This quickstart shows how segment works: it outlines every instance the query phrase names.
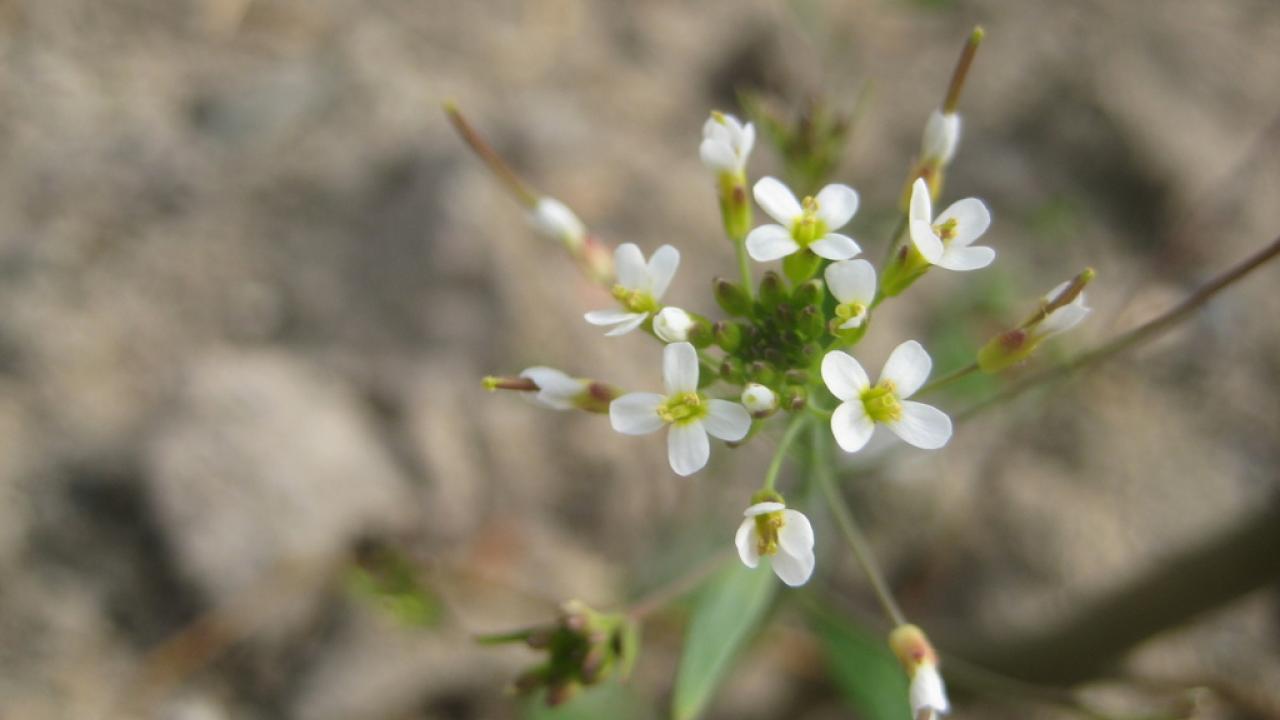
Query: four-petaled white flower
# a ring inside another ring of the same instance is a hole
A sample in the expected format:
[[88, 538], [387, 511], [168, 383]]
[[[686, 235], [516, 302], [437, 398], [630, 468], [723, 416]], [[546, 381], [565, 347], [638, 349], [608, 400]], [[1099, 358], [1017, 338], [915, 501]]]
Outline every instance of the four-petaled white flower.
[[649, 434], [668, 424], [668, 458], [673, 471], [682, 476], [688, 476], [706, 465], [710, 452], [708, 435], [730, 442], [742, 440], [750, 429], [751, 417], [742, 405], [730, 401], [708, 398], [698, 391], [699, 363], [697, 352], [690, 343], [669, 344], [664, 348], [663, 367], [666, 396], [655, 393], [630, 393], [616, 399], [608, 406], [611, 423], [615, 431], [632, 435]]
[[736, 533], [735, 542], [741, 561], [749, 568], [757, 568], [761, 556], [770, 557], [773, 571], [786, 584], [793, 587], [803, 585], [811, 576], [815, 565], [813, 529], [807, 517], [798, 511], [789, 509], [782, 502], [766, 501], [753, 504], [744, 511], [745, 518]]
[[846, 452], [856, 452], [864, 447], [871, 437], [877, 424], [883, 424], [907, 443], [922, 449], [936, 449], [946, 445], [952, 433], [952, 425], [948, 416], [931, 405], [906, 400], [923, 385], [931, 370], [931, 359], [919, 343], [913, 340], [902, 343], [894, 350], [885, 364], [878, 382], [873, 386], [859, 362], [844, 352], [832, 351], [823, 358], [821, 372], [826, 386], [842, 402], [833, 413], [830, 426], [838, 443]]
[[836, 317], [840, 322], [836, 329], [845, 330], [859, 328], [865, 323], [869, 309], [874, 300], [876, 292], [876, 276], [873, 266], [865, 260], [838, 261], [828, 266], [824, 275], [827, 286], [838, 303], [834, 310]]
[[611, 292], [622, 306], [624, 310], [599, 310], [586, 313], [584, 317], [591, 324], [601, 326], [613, 326], [605, 335], [614, 336], [625, 334], [640, 326], [648, 317], [659, 309], [659, 301], [667, 289], [678, 267], [680, 258], [678, 250], [667, 244], [657, 249], [647, 263], [641, 251], [635, 244], [625, 243], [615, 248], [614, 259], [617, 281]]
[[585, 240], [586, 234], [585, 226], [572, 210], [556, 199], [544, 196], [538, 199], [530, 217], [536, 231], [547, 238], [561, 241], [567, 247], [573, 250], [581, 247]]
[[928, 720], [950, 712], [950, 707], [943, 680], [935, 664], [927, 663], [918, 667], [911, 679], [909, 689], [909, 698], [913, 718], [924, 718]]
[[749, 122], [744, 125], [734, 116], [714, 111], [703, 126], [703, 137], [699, 149], [701, 160], [707, 168], [717, 172], [738, 174], [744, 172], [747, 161], [755, 143], [755, 130], [753, 124]]
[[966, 198], [953, 203], [935, 219], [932, 215], [932, 203], [928, 187], [923, 179], [918, 178], [913, 185], [909, 214], [909, 229], [912, 242], [922, 257], [931, 264], [955, 271], [968, 271], [983, 268], [992, 263], [997, 253], [989, 247], [972, 245], [990, 226], [991, 218], [986, 206], [978, 198]]
[[922, 137], [921, 159], [927, 163], [934, 163], [943, 166], [949, 164], [958, 147], [961, 131], [961, 119], [957, 113], [945, 113], [936, 109], [928, 119]]
[[668, 306], [659, 311], [653, 320], [653, 329], [658, 338], [667, 343], [687, 341], [689, 332], [696, 324], [692, 317], [685, 311], [678, 307]]
[[814, 197], [806, 197], [801, 203], [781, 181], [771, 177], [765, 177], [758, 181], [753, 188], [754, 197], [762, 209], [780, 224], [770, 224], [757, 227], [748, 234], [746, 241], [748, 252], [753, 259], [762, 262], [779, 259], [805, 249], [820, 257], [832, 260], [847, 260], [861, 252], [858, 244], [850, 237], [834, 232], [844, 227], [856, 213], [859, 204], [858, 193], [844, 184], [827, 185]]
[[543, 366], [534, 366], [521, 371], [520, 377], [529, 379], [538, 386], [538, 391], [530, 396], [526, 394], [539, 404], [555, 410], [570, 410], [576, 407], [575, 400], [589, 387], [589, 381], [571, 377], [560, 370]]
[[[1047, 338], [1071, 329], [1081, 322], [1092, 310], [1085, 305], [1085, 294], [1082, 289], [1072, 301], [1051, 311], [1046, 317], [1030, 329], [1031, 341], [1037, 343]], [[1069, 287], [1072, 281], [1065, 281], [1049, 292], [1041, 301], [1047, 304]]]

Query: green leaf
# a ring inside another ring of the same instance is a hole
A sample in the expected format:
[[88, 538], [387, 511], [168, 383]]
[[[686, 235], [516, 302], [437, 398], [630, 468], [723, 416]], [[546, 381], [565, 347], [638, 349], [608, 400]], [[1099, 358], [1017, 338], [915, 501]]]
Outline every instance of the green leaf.
[[699, 717], [731, 668], [734, 660], [759, 627], [776, 592], [778, 583], [767, 567], [749, 569], [737, 562], [718, 575], [699, 596], [689, 627], [677, 675], [672, 704], [673, 720], [692, 720]]
[[850, 708], [863, 720], [911, 720], [907, 678], [889, 648], [885, 638], [873, 634], [829, 610], [814, 605], [809, 607], [809, 621], [812, 629], [822, 645], [827, 659], [827, 670], [831, 679], [840, 690]]
[[617, 682], [610, 681], [583, 689], [578, 695], [562, 705], [553, 708], [547, 706], [540, 692], [525, 702], [522, 716], [527, 720], [596, 720], [603, 718], [622, 720], [649, 720], [655, 716], [648, 704], [628, 687]]

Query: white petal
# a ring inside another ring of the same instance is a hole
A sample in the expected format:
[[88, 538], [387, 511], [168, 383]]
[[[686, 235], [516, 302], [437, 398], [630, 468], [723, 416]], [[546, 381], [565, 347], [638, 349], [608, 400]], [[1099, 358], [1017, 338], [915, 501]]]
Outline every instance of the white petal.
[[715, 114], [711, 114], [704, 123], [702, 130], [703, 138], [727, 137], [727, 130], [724, 126], [718, 119]]
[[814, 542], [814, 532], [809, 520], [804, 514], [794, 510], [789, 509], [783, 511], [783, 525], [779, 532], [779, 546], [783, 552], [796, 557], [801, 557], [813, 554]]
[[668, 395], [673, 395], [679, 393], [696, 391], [699, 377], [699, 369], [697, 352], [691, 344], [686, 342], [671, 343], [664, 348], [663, 367], [665, 388]]
[[792, 192], [780, 181], [772, 177], [764, 177], [754, 185], [753, 192], [756, 201], [765, 212], [775, 220], [784, 225], [788, 225], [802, 213], [801, 205]]
[[1051, 302], [1055, 298], [1069, 287], [1072, 281], [1068, 280], [1069, 281], [1064, 281], [1052, 289], [1042, 297], [1042, 302], [1047, 303]]
[[661, 428], [664, 422], [658, 415], [658, 409], [666, 399], [657, 393], [629, 393], [611, 401], [609, 408], [610, 422], [615, 431], [630, 435], [641, 435], [651, 433]]
[[913, 717], [918, 717], [921, 710], [928, 708], [939, 714], [945, 714], [949, 712], [950, 708], [943, 681], [935, 665], [923, 665], [917, 669], [911, 682], [909, 692]]
[[771, 562], [772, 568], [777, 576], [788, 586], [797, 587], [806, 583], [811, 576], [815, 565], [815, 556], [811, 553], [797, 557], [780, 552], [772, 557]]
[[852, 238], [838, 233], [829, 233], [821, 238], [809, 244], [808, 249], [820, 257], [831, 260], [846, 260], [860, 254], [860, 247]]
[[994, 261], [996, 254], [992, 248], [984, 246], [954, 247], [946, 248], [940, 258], [936, 260], [935, 264], [946, 269], [959, 272], [976, 270], [986, 267]]
[[752, 230], [747, 237], [746, 242], [749, 255], [758, 262], [765, 262], [778, 259], [794, 253], [800, 249], [788, 230], [780, 225], [771, 224], [758, 227]]
[[543, 197], [538, 200], [532, 215], [533, 222], [538, 232], [549, 238], [560, 240], [574, 248], [581, 243], [586, 233], [585, 227], [576, 215], [565, 205], [554, 198]]
[[756, 137], [755, 129], [753, 123], [748, 122], [743, 129], [742, 135], [737, 148], [737, 151], [740, 158], [740, 163], [744, 165], [754, 146]]
[[932, 225], [928, 222], [912, 219], [909, 224], [909, 230], [911, 241], [922, 257], [931, 264], [938, 264], [945, 251], [945, 247], [934, 231]]
[[649, 314], [647, 313], [635, 313], [630, 315], [627, 319], [617, 325], [604, 334], [608, 337], [612, 337], [626, 334], [634, 330], [642, 324]]
[[926, 161], [933, 161], [944, 165], [950, 162], [958, 146], [961, 129], [961, 120], [959, 115], [955, 113], [944, 114], [936, 109], [930, 116], [926, 124], [922, 139], [922, 159]]
[[832, 184], [824, 187], [815, 198], [818, 205], [817, 216], [826, 223], [828, 229], [834, 231], [843, 227], [854, 217], [859, 205], [859, 197], [856, 191], [847, 185], [839, 184]]
[[755, 520], [747, 517], [740, 525], [735, 536], [735, 542], [741, 561], [749, 568], [756, 568], [759, 562], [758, 541]]
[[983, 202], [976, 198], [965, 198], [954, 203], [950, 206], [934, 220], [934, 225], [941, 225], [951, 220], [955, 220], [955, 235], [948, 245], [953, 248], [966, 247], [987, 231], [991, 223], [990, 213]]
[[833, 296], [842, 303], [856, 302], [868, 306], [874, 298], [876, 290], [876, 277], [874, 267], [866, 260], [837, 261], [828, 266], [825, 272], [826, 283]]
[[584, 314], [584, 318], [588, 323], [599, 326], [605, 326], [614, 325], [629, 321], [637, 313], [632, 313], [620, 310], [598, 310], [588, 312]]
[[784, 510], [786, 506], [780, 502], [767, 501], [754, 504], [748, 507], [744, 512], [744, 517], [752, 518], [762, 514]]
[[735, 442], [743, 439], [751, 428], [751, 418], [749, 413], [740, 403], [717, 399], [707, 400], [708, 406], [708, 414], [703, 419], [704, 426], [707, 433], [713, 437], [726, 441]]
[[867, 414], [863, 402], [859, 399], [854, 399], [838, 406], [834, 412], [831, 421], [832, 432], [837, 442], [844, 451], [852, 453], [857, 452], [865, 446], [872, 436], [875, 423]]
[[701, 141], [699, 148], [700, 159], [705, 166], [714, 171], [735, 171], [738, 160], [732, 148], [729, 144], [717, 138], [708, 137]]
[[559, 410], [565, 410], [574, 408], [572, 399], [583, 391], [583, 383], [556, 369], [542, 366], [529, 367], [521, 372], [520, 376], [531, 380], [538, 386], [539, 390], [536, 394], [537, 401], [545, 406]]
[[695, 322], [683, 309], [673, 306], [668, 306], [659, 311], [654, 318], [653, 325], [654, 333], [663, 341], [669, 343], [687, 341], [689, 331], [695, 326]]
[[866, 313], [865, 311], [860, 314], [852, 317], [837, 327], [842, 330], [854, 329], [862, 326], [866, 320]]
[[710, 448], [707, 434], [701, 422], [694, 421], [683, 424], [672, 424], [668, 432], [668, 449], [669, 461], [673, 471], [682, 476], [688, 476], [703, 468], [709, 459]]
[[680, 259], [679, 251], [671, 245], [663, 245], [656, 250], [649, 261], [646, 271], [649, 281], [649, 289], [655, 300], [660, 300], [665, 293], [678, 268]]
[[919, 221], [932, 224], [932, 213], [930, 192], [927, 184], [923, 178], [917, 178], [913, 183], [909, 209], [909, 218], [912, 222]]
[[626, 288], [636, 290], [649, 290], [647, 266], [643, 254], [637, 245], [633, 243], [624, 243], [616, 248], [614, 254], [614, 260], [618, 283]]
[[946, 445], [952, 434], [952, 424], [950, 418], [943, 412], [932, 406], [912, 401], [902, 401], [902, 418], [886, 425], [906, 443], [921, 449], [931, 450], [940, 448]]
[[1054, 310], [1034, 330], [1035, 335], [1042, 339], [1069, 330], [1082, 321], [1092, 311], [1084, 305], [1083, 292], [1072, 303]]
[[932, 364], [931, 359], [920, 343], [914, 340], [909, 340], [896, 347], [887, 360], [880, 376], [880, 382], [887, 380], [894, 383], [899, 398], [908, 398], [920, 388], [928, 378]]
[[751, 413], [770, 413], [778, 407], [778, 399], [776, 393], [766, 386], [756, 383], [749, 383], [744, 387], [741, 397], [742, 404]]
[[855, 400], [860, 401], [861, 395], [870, 385], [868, 376], [858, 361], [846, 353], [839, 351], [828, 352], [823, 359], [821, 367], [822, 378], [828, 389], [838, 398], [843, 401]]

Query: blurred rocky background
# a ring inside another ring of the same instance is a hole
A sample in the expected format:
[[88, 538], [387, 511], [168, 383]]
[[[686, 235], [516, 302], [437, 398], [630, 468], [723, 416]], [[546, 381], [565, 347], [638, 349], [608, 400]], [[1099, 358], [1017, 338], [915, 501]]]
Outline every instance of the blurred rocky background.
[[[470, 635], [546, 619], [569, 596], [613, 608], [728, 543], [768, 447], [716, 453], [712, 472], [681, 480], [667, 470], [661, 437], [617, 437], [600, 417], [553, 413], [481, 389], [479, 377], [542, 363], [639, 389], [658, 383], [658, 350], [641, 336], [605, 340], [579, 317], [608, 299], [530, 232], [520, 211], [450, 131], [439, 104], [452, 97], [533, 185], [568, 202], [608, 242], [675, 243], [685, 254], [671, 300], [710, 314], [708, 279], [734, 267], [696, 145], [708, 109], [740, 112], [736, 92], [751, 89], [796, 107], [816, 95], [857, 119], [842, 179], [863, 193], [853, 233], [877, 260], [923, 119], [939, 102], [955, 55], [975, 22], [988, 32], [962, 103], [967, 133], [947, 186], [949, 197], [980, 196], [992, 207], [999, 264], [980, 274], [931, 276], [885, 314], [862, 348], [872, 367], [904, 336], [921, 337], [941, 368], [960, 365], [993, 332], [1024, 315], [1041, 293], [1089, 264], [1098, 270], [1089, 322], [1042, 354], [1062, 358], [1152, 316], [1280, 232], [1280, 5], [1270, 0], [1087, 2], [964, 0], [475, 1], [416, 0], [0, 0], [0, 717], [7, 719], [511, 718], [526, 711], [502, 690], [533, 655], [473, 646]], [[852, 478], [847, 488], [912, 616], [936, 632], [944, 649], [1014, 647], [1275, 503], [1280, 465], [1280, 270], [1266, 267], [1167, 337], [1088, 374], [965, 424], [948, 450]], [[1117, 717], [1280, 717], [1280, 614], [1275, 577], [1261, 576], [1254, 590], [1143, 641], [1117, 665], [1076, 664], [1047, 678], [1083, 673], [1087, 699]], [[848, 718], [805, 625], [784, 608], [712, 710], [715, 718]], [[406, 621], [356, 589], [349, 561], [379, 542], [405, 549], [426, 589]], [[958, 718], [1077, 717], [1043, 690], [995, 682], [954, 682]], [[679, 647], [680, 613], [650, 624], [630, 700], [632, 717], [661, 717]], [[818, 582], [878, 633], [871, 595], [835, 536], [820, 540]], [[1137, 604], [1140, 618], [1197, 595], [1180, 586]], [[962, 385], [942, 403], [955, 410], [996, 387]], [[777, 157], [760, 149], [751, 172], [777, 171]], [[1234, 549], [1245, 558], [1280, 552], [1266, 545]], [[1129, 626], [1122, 616], [1096, 618], [1100, 627]]]

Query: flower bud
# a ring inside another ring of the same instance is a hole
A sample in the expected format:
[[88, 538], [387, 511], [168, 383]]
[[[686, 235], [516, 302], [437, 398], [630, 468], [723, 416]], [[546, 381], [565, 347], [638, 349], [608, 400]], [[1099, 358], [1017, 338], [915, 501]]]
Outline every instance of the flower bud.
[[778, 397], [771, 389], [758, 383], [747, 383], [741, 395], [741, 401], [754, 418], [761, 419], [770, 415], [778, 408]]
[[889, 639], [890, 647], [898, 658], [910, 680], [910, 702], [912, 710], [912, 717], [918, 720], [930, 720], [951, 710], [943, 681], [937, 667], [937, 655], [923, 631], [915, 625], [906, 624], [900, 626], [891, 632]]
[[944, 113], [936, 109], [929, 117], [923, 133], [921, 149], [921, 164], [943, 167], [950, 163], [958, 147], [961, 133], [961, 117], [955, 112]]
[[808, 305], [801, 309], [796, 321], [796, 328], [803, 337], [810, 339], [819, 338], [824, 332], [826, 328], [826, 320], [816, 305]]
[[759, 284], [759, 294], [760, 300], [766, 308], [772, 309], [786, 302], [788, 298], [788, 294], [781, 276], [773, 271], [768, 271], [763, 274]]
[[731, 353], [735, 351], [741, 346], [742, 338], [742, 328], [736, 323], [725, 321], [720, 321], [715, 324], [714, 329], [714, 336], [716, 344], [726, 352]]
[[659, 311], [653, 321], [653, 331], [662, 340], [669, 343], [678, 342], [686, 342], [689, 338], [689, 332], [696, 324], [693, 318], [685, 311], [677, 307], [668, 306]]
[[993, 338], [981, 348], [978, 354], [978, 365], [983, 372], [995, 373], [1026, 360], [1045, 339], [1066, 331], [1080, 323], [1092, 311], [1085, 304], [1084, 288], [1095, 276], [1093, 269], [1087, 269], [1074, 278], [1057, 286], [1042, 298], [1038, 309], [1019, 327], [1002, 333]]
[[586, 227], [571, 209], [556, 199], [545, 196], [538, 199], [532, 211], [531, 220], [536, 231], [545, 237], [562, 242], [567, 248], [576, 253], [582, 248], [586, 235]]
[[821, 279], [814, 278], [796, 287], [792, 293], [792, 302], [798, 307], [802, 307], [819, 303], [823, 300], [825, 293], [825, 285]]
[[731, 316], [745, 316], [750, 312], [751, 302], [744, 289], [728, 280], [718, 277], [714, 282], [713, 288], [716, 301], [725, 312]]

